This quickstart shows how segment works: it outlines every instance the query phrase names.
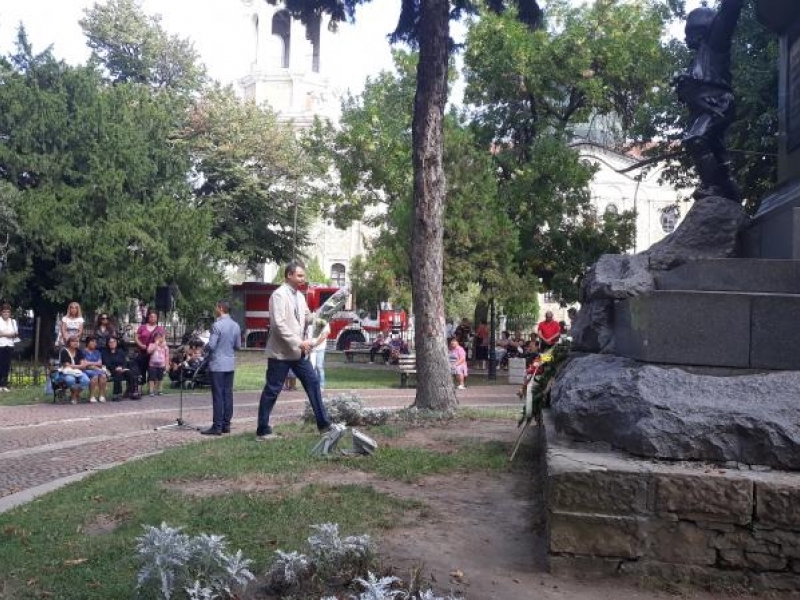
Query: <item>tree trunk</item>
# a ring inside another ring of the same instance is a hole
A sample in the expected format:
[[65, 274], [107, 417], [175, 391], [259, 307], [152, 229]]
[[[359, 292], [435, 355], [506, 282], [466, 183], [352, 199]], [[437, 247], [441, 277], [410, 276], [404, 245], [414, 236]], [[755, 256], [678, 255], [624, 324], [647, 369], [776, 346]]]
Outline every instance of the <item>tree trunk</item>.
[[414, 211], [412, 229], [412, 286], [415, 323], [415, 339], [418, 373], [415, 406], [426, 409], [443, 410], [456, 406], [457, 402], [448, 360], [445, 333], [445, 314], [442, 283], [443, 275], [443, 228], [446, 188], [442, 161], [443, 149], [443, 119], [447, 96], [447, 79], [449, 48], [449, 0], [421, 0], [419, 27], [419, 59], [413, 121]]

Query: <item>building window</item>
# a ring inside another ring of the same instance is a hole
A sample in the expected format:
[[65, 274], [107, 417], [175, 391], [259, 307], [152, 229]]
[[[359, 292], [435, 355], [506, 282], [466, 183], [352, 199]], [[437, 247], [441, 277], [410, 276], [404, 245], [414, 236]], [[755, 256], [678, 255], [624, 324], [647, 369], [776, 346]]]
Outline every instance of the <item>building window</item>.
[[610, 203], [606, 206], [605, 210], [605, 214], [608, 215], [615, 215], [613, 216], [619, 215], [619, 209], [617, 205], [613, 203]]
[[345, 285], [345, 278], [346, 270], [344, 265], [340, 263], [334, 263], [331, 267], [331, 281], [333, 286], [341, 287]]
[[280, 42], [280, 64], [281, 68], [289, 68], [290, 60], [291, 36], [291, 18], [287, 10], [281, 10], [273, 15], [272, 26], [272, 35], [278, 38]]
[[544, 292], [543, 297], [543, 302], [549, 304], [554, 303], [558, 300], [556, 300], [556, 296], [553, 291], [548, 290]]
[[671, 233], [674, 231], [681, 216], [679, 205], [674, 204], [662, 209], [660, 219], [662, 230], [666, 233]]

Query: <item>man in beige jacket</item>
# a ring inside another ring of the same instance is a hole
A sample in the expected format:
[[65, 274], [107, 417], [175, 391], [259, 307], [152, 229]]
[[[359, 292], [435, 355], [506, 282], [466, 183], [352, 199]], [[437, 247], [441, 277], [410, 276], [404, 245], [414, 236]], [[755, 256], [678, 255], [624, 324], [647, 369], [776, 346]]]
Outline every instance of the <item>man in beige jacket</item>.
[[272, 293], [269, 304], [270, 318], [270, 330], [266, 348], [268, 360], [265, 385], [260, 399], [256, 440], [264, 441], [274, 437], [269, 421], [272, 410], [290, 369], [294, 372], [305, 390], [315, 415], [318, 429], [324, 433], [332, 428], [326, 413], [318, 379], [309, 357], [314, 341], [303, 339], [310, 313], [304, 295], [298, 290], [305, 282], [305, 266], [300, 261], [291, 261], [284, 270], [285, 283]]

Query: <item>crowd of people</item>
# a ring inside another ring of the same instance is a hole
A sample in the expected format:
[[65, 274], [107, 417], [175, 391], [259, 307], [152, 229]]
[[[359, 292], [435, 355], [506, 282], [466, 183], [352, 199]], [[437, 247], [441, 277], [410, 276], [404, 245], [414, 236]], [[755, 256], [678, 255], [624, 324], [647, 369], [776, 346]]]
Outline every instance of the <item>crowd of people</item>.
[[[491, 336], [488, 322], [484, 319], [474, 330], [468, 318], [463, 318], [457, 327], [451, 319], [447, 323], [446, 334], [448, 342], [448, 355], [451, 367], [451, 372], [455, 379], [458, 389], [465, 389], [470, 365], [483, 371], [489, 365]], [[542, 353], [549, 350], [568, 336], [570, 328], [565, 321], [555, 321], [552, 311], [546, 311], [544, 320], [538, 323], [535, 331], [530, 333], [528, 339], [524, 339], [520, 331], [515, 332], [513, 336], [507, 331], [502, 331], [495, 343], [495, 364], [498, 369], [507, 370], [510, 357], [524, 359], [528, 368]], [[571, 322], [577, 317], [577, 310], [571, 307], [567, 314]]]
[[[50, 378], [51, 384], [68, 389], [70, 402], [76, 404], [88, 389], [88, 403], [100, 403], [125, 399], [139, 400], [145, 388], [150, 396], [162, 396], [162, 386], [166, 376], [175, 385], [191, 380], [203, 359], [203, 343], [188, 339], [173, 355], [167, 343], [165, 328], [158, 323], [158, 312], [152, 309], [143, 314], [143, 321], [128, 340], [106, 312], [100, 312], [95, 322], [87, 325], [79, 302], [71, 302], [58, 324], [56, 344], [57, 353], [56, 366]], [[0, 319], [0, 377], [3, 372], [3, 325], [4, 321]], [[111, 395], [107, 392], [111, 381]]]

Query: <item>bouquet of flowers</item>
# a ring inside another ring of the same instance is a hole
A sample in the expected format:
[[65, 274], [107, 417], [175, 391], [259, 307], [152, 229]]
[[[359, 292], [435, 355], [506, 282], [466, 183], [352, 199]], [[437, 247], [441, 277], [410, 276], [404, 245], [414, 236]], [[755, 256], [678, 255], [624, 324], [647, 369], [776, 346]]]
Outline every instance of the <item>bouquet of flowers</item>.
[[312, 324], [313, 338], [317, 339], [324, 329], [330, 322], [336, 313], [342, 311], [349, 295], [350, 291], [348, 286], [344, 286], [337, 291], [312, 314]]

